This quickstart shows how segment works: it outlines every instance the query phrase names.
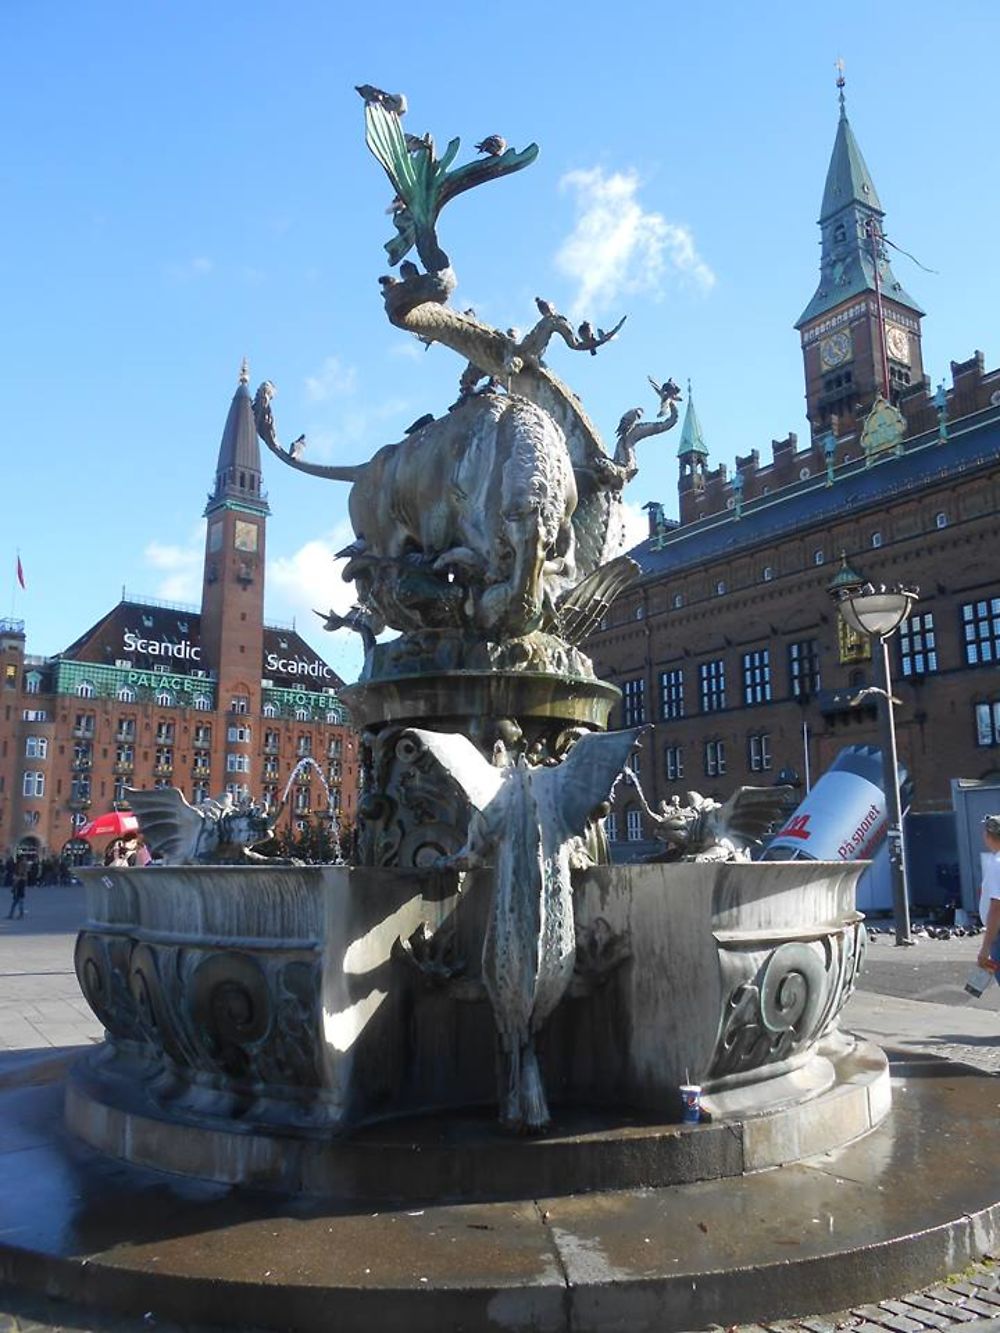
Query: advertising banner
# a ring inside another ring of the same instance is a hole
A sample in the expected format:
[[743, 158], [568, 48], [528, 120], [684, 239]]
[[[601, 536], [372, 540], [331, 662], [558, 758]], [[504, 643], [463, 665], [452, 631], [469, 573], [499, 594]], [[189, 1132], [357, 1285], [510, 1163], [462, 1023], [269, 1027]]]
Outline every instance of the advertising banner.
[[828, 861], [848, 861], [870, 858], [884, 838], [888, 823], [884, 796], [880, 787], [857, 774], [843, 769], [832, 769], [824, 775], [786, 823], [769, 843], [767, 849], [769, 859], [777, 859], [773, 854], [780, 848], [786, 855]]

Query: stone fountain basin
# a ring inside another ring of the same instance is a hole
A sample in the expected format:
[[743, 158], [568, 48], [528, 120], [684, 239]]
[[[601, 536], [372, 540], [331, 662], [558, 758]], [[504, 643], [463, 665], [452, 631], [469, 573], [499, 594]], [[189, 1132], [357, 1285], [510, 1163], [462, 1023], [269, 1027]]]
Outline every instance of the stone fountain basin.
[[[107, 1041], [78, 1066], [66, 1097], [71, 1128], [93, 1145], [127, 1159], [224, 1179], [285, 1183], [291, 1143], [366, 1143], [375, 1157], [406, 1139], [409, 1153], [429, 1151], [426, 1112], [467, 1119], [458, 1133], [473, 1154], [478, 1135], [497, 1136], [488, 1110], [495, 1101], [495, 1030], [478, 972], [491, 889], [489, 873], [466, 876], [460, 893], [456, 874], [353, 867], [254, 867], [161, 867], [84, 871], [89, 917], [78, 938], [76, 965], [83, 992], [107, 1031]], [[882, 1053], [853, 1051], [836, 1026], [862, 960], [865, 936], [854, 887], [865, 864], [788, 863], [599, 866], [575, 876], [577, 963], [572, 985], [539, 1039], [542, 1066], [559, 1136], [595, 1141], [610, 1134], [623, 1161], [651, 1134], [677, 1156], [682, 1082], [704, 1086], [704, 1121], [682, 1131], [699, 1133], [820, 1103], [842, 1082], [863, 1083], [861, 1117], [813, 1149], [863, 1133], [889, 1109]], [[784, 1142], [730, 1163], [735, 1172], [799, 1156]], [[700, 1167], [688, 1161], [685, 1178], [699, 1178]]]

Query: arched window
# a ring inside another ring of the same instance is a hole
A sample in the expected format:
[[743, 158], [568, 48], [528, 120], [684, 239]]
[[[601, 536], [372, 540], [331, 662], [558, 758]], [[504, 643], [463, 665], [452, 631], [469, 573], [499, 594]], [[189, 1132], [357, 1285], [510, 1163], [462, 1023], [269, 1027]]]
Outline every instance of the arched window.
[[871, 536], [871, 544], [872, 548], [877, 549], [881, 548], [883, 544], [883, 539], [880, 531], [874, 531]]
[[192, 701], [194, 709], [201, 711], [209, 711], [211, 707], [211, 701], [209, 697], [204, 695], [196, 695]]
[[310, 712], [308, 708], [300, 707], [295, 709], [295, 719], [301, 721], [308, 721], [310, 718]]
[[156, 693], [156, 701], [157, 705], [165, 707], [173, 706], [174, 702], [174, 696], [170, 691], [162, 690]]
[[92, 682], [84, 680], [79, 683], [76, 689], [77, 696], [83, 698], [91, 698], [95, 697], [95, 688]]
[[136, 697], [135, 692], [131, 687], [123, 686], [117, 692], [117, 701], [129, 703], [134, 702]]
[[813, 561], [814, 565], [819, 566], [823, 565], [825, 562], [825, 552], [821, 549], [816, 549], [813, 554]]
[[684, 599], [682, 593], [676, 593], [672, 600], [673, 609], [679, 609], [683, 607], [684, 603]]
[[948, 516], [946, 512], [942, 511], [935, 514], [935, 525], [937, 529], [942, 529], [948, 526]]
[[262, 713], [265, 718], [273, 718], [277, 716], [277, 708], [273, 703], [268, 702], [263, 705]]
[[774, 574], [773, 567], [768, 565], [763, 568], [762, 575], [762, 580], [766, 582], [772, 581]]

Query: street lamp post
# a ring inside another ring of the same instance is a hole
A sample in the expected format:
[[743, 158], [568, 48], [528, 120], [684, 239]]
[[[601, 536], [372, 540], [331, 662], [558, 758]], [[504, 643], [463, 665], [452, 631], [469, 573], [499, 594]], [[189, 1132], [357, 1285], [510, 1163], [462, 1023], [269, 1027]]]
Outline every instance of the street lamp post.
[[876, 587], [866, 584], [858, 588], [846, 588], [837, 598], [839, 611], [850, 628], [871, 639], [873, 662], [878, 680], [874, 691], [885, 701], [881, 713], [883, 780], [888, 816], [887, 834], [897, 946], [912, 945], [906, 875], [904, 838], [899, 786], [897, 752], [888, 641], [908, 616], [918, 594], [916, 589]]

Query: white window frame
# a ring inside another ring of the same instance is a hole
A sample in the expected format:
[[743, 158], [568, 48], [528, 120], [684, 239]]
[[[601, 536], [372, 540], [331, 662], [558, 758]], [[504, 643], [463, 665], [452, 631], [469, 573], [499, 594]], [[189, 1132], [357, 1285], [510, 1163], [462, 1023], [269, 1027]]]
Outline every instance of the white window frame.
[[704, 764], [706, 776], [713, 777], [724, 776], [726, 768], [725, 742], [721, 739], [705, 741]]

